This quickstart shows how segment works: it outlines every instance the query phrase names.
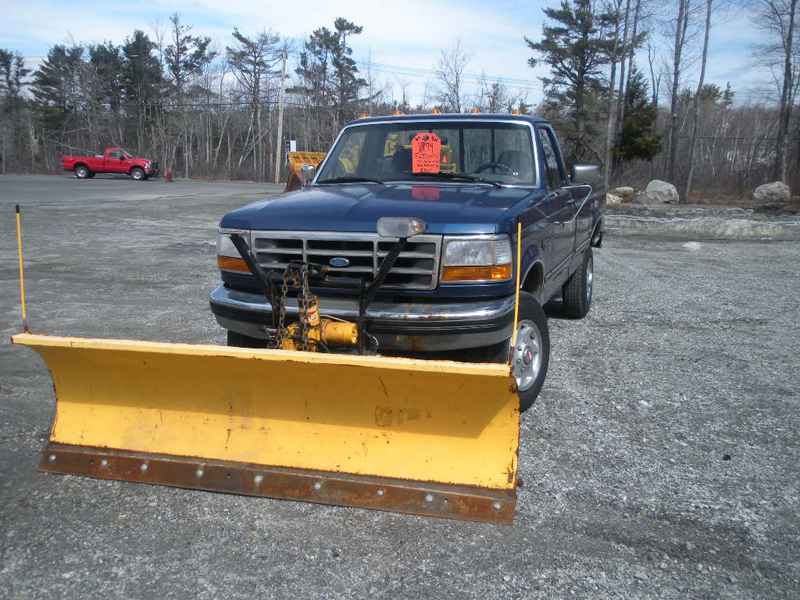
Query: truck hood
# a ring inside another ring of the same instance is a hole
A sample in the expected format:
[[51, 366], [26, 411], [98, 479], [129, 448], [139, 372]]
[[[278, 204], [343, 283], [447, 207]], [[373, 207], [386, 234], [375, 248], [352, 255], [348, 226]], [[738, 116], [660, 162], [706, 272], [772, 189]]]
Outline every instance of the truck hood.
[[462, 183], [426, 183], [417, 184], [401, 183], [371, 184], [319, 185], [255, 202], [224, 215], [220, 227], [263, 230], [369, 232], [375, 232], [377, 219], [388, 216], [417, 217], [428, 223], [430, 234], [472, 234], [497, 232], [502, 215], [513, 206], [537, 192], [533, 188], [497, 187], [484, 184]]

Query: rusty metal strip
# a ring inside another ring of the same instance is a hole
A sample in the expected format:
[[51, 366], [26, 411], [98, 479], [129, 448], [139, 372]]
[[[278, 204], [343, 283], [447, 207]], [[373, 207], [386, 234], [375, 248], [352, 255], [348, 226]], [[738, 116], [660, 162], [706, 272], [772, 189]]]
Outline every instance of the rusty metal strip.
[[185, 488], [200, 490], [388, 511], [436, 517], [511, 525], [515, 514], [516, 494], [515, 490], [494, 490], [374, 477], [222, 461], [205, 461], [201, 459], [49, 443], [42, 455], [38, 469], [43, 472]]

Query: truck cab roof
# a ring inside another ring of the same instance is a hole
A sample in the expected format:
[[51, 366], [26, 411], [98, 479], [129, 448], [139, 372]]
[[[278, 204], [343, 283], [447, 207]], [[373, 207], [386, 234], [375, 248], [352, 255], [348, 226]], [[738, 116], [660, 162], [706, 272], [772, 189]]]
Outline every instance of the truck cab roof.
[[457, 120], [464, 121], [511, 121], [532, 124], [549, 124], [549, 121], [545, 119], [528, 115], [521, 115], [506, 113], [437, 113], [433, 114], [427, 113], [422, 114], [388, 115], [383, 116], [365, 117], [351, 121], [346, 125], [390, 122], [449, 121]]

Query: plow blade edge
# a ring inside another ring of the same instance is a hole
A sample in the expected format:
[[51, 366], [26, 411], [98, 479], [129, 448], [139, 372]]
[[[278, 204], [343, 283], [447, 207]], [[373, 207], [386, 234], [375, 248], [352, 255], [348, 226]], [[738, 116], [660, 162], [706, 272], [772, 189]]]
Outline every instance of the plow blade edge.
[[180, 344], [19, 334], [12, 341], [33, 348], [42, 356], [52, 375], [56, 397], [56, 414], [49, 443], [39, 464], [42, 471], [217, 491], [499, 523], [512, 523], [515, 507], [519, 426], [518, 395], [507, 365], [497, 365]]

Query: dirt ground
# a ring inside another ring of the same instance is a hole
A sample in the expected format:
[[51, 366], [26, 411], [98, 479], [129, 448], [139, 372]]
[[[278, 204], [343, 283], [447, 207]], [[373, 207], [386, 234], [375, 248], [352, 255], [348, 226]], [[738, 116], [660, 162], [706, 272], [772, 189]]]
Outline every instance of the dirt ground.
[[518, 510], [513, 526], [508, 527], [37, 473], [36, 466], [52, 422], [55, 401], [48, 369], [33, 351], [9, 344], [9, 336], [20, 330], [13, 204], [22, 204], [29, 322], [36, 333], [223, 344], [224, 336], [208, 309], [207, 296], [218, 281], [214, 251], [217, 221], [228, 210], [276, 191], [276, 186], [232, 183], [164, 182], [3, 175], [0, 184], [0, 598], [130, 598], [454, 598], [797, 598], [800, 594], [800, 442], [798, 438], [800, 407], [800, 242], [716, 242], [695, 238], [610, 234], [595, 255], [595, 296], [591, 313], [581, 322], [562, 319], [558, 302], [548, 307], [552, 344], [551, 367], [538, 403], [522, 417]]

